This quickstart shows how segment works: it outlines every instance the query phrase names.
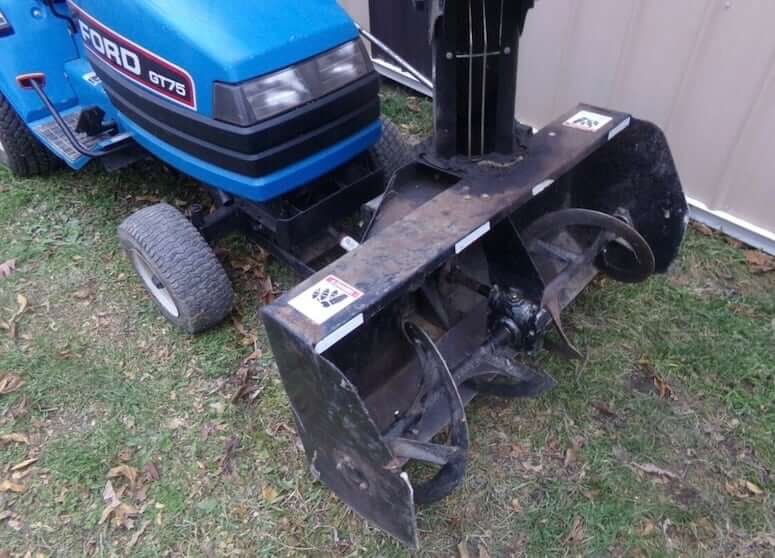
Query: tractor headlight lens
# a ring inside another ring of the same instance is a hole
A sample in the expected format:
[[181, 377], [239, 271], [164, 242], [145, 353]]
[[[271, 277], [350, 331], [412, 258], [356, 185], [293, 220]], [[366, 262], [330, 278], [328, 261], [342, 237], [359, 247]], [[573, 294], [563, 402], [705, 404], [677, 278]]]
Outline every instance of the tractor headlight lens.
[[289, 68], [244, 85], [242, 89], [248, 104], [253, 109], [254, 121], [260, 121], [289, 110], [310, 101], [314, 98], [310, 89], [305, 83], [297, 69]]
[[360, 41], [355, 41], [346, 44], [315, 59], [318, 71], [321, 90], [323, 94], [331, 92], [367, 74], [371, 69], [371, 62], [367, 57], [366, 53]]
[[251, 125], [296, 108], [336, 90], [369, 73], [373, 68], [367, 53], [359, 40], [355, 40], [309, 60], [288, 68], [239, 85], [216, 83], [214, 89], [213, 114], [216, 119], [243, 126]]

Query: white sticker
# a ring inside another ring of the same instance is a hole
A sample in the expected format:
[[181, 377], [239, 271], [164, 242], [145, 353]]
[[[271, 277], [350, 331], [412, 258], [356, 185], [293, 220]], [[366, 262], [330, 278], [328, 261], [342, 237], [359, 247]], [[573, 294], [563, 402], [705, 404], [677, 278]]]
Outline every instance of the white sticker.
[[455, 244], [455, 253], [459, 254], [468, 247], [491, 230], [490, 222], [488, 221], [473, 231]]
[[333, 275], [329, 275], [324, 279], [306, 290], [291, 300], [289, 304], [317, 325], [323, 323], [363, 296], [362, 292]]
[[321, 354], [336, 344], [364, 323], [364, 316], [362, 312], [346, 323], [338, 328], [333, 332], [322, 339], [315, 345], [315, 351], [317, 354]]
[[617, 126], [610, 131], [608, 135], [608, 141], [612, 140], [613, 138], [624, 130], [630, 125], [631, 121], [631, 117], [628, 117]]
[[83, 79], [91, 84], [91, 85], [96, 86], [100, 85], [102, 83], [101, 79], [97, 76], [95, 72], [90, 72], [88, 73], [83, 75]]
[[564, 126], [590, 132], [596, 132], [605, 126], [613, 120], [613, 118], [608, 116], [603, 115], [584, 110], [582, 110], [574, 115], [563, 123]]
[[554, 179], [546, 179], [534, 187], [532, 191], [532, 196], [536, 196], [543, 192], [543, 191], [554, 183]]
[[339, 244], [341, 248], [348, 252], [355, 250], [360, 244], [356, 240], [349, 236], [345, 235], [341, 239]]

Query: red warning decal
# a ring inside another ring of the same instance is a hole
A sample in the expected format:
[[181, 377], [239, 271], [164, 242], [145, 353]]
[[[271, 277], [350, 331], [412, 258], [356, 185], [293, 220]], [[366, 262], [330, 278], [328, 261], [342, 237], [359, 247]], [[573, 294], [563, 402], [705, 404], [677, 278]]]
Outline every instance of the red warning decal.
[[188, 72], [113, 31], [70, 1], [67, 3], [76, 17], [85, 47], [95, 56], [137, 84], [176, 103], [196, 111], [196, 95], [194, 81]]

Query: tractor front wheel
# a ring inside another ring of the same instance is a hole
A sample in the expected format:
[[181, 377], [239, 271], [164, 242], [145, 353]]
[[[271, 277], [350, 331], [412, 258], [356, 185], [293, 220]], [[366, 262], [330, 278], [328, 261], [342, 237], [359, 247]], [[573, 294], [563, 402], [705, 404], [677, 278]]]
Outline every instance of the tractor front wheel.
[[120, 242], [147, 291], [160, 311], [167, 320], [191, 334], [199, 333], [220, 323], [231, 311], [234, 297], [231, 284], [221, 264], [208, 244], [193, 224], [175, 208], [167, 204], [161, 203], [143, 209], [130, 216], [117, 228]]
[[381, 138], [377, 144], [373, 147], [372, 152], [377, 161], [384, 168], [385, 180], [388, 182], [396, 171], [413, 161], [412, 147], [396, 125], [386, 117], [382, 117], [381, 121], [383, 130]]

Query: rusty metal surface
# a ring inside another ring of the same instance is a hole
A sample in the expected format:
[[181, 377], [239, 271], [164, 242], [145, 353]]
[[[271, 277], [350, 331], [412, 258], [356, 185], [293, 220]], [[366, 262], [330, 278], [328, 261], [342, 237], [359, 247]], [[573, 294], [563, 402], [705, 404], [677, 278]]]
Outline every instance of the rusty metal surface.
[[[429, 273], [436, 269], [455, 252], [455, 244], [486, 223], [497, 224], [533, 197], [533, 189], [548, 179], [557, 179], [609, 141], [609, 133], [631, 118], [625, 114], [583, 105], [579, 105], [536, 134], [531, 140], [530, 155], [523, 160], [507, 166], [482, 164], [466, 169], [468, 176], [390, 226], [355, 250], [344, 256], [264, 309], [264, 316], [293, 330], [301, 342], [311, 347], [362, 313], [365, 321], [396, 299], [401, 293], [419, 288]], [[363, 291], [365, 295], [321, 325], [315, 324], [288, 304], [289, 300], [331, 273]], [[611, 117], [612, 121], [596, 132], [578, 130], [561, 125], [571, 116], [580, 110], [591, 110]]]

